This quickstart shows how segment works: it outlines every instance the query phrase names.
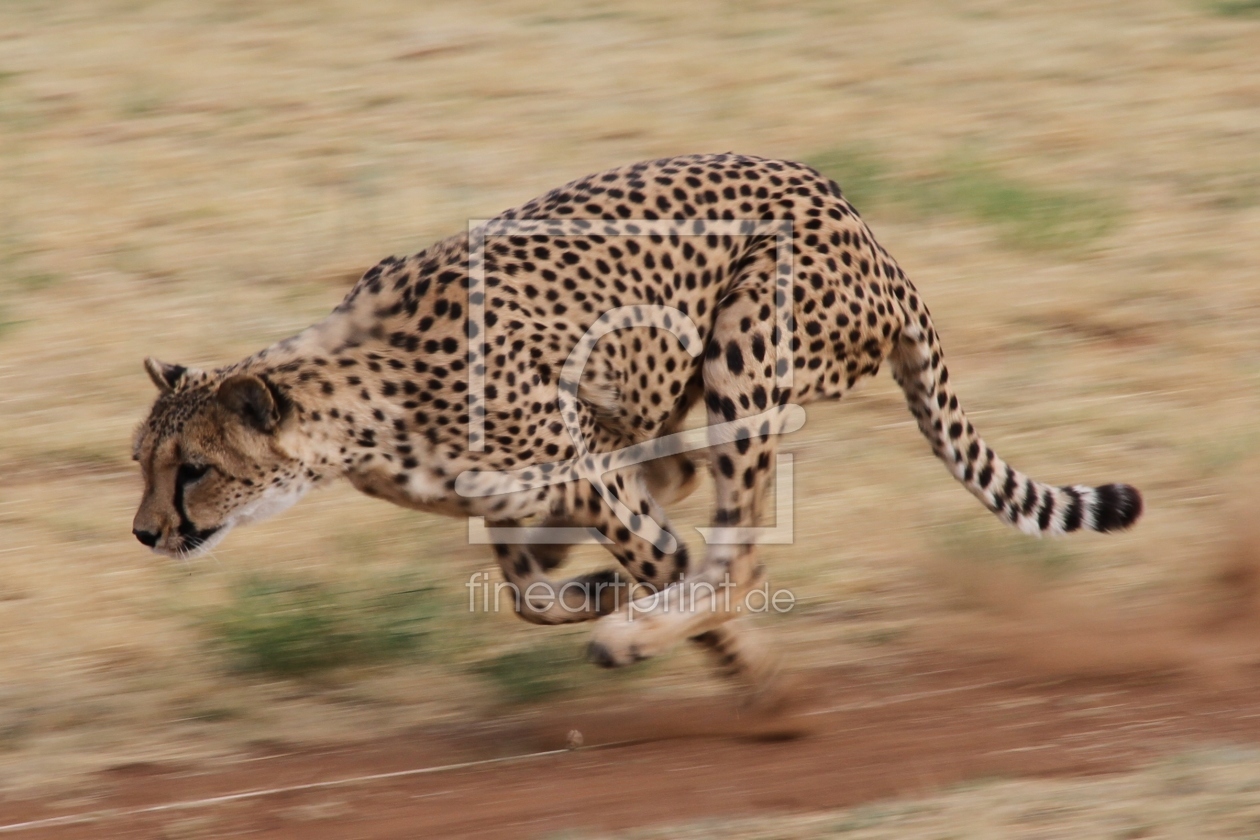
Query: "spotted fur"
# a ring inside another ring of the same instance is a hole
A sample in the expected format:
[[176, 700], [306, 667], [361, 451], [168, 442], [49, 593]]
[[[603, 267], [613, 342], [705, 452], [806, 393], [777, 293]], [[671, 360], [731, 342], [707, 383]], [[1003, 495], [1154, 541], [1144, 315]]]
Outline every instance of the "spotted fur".
[[[708, 454], [716, 487], [715, 528], [754, 527], [772, 470], [782, 407], [838, 398], [887, 360], [931, 449], [962, 484], [998, 516], [1029, 534], [1128, 528], [1142, 512], [1141, 497], [1126, 484], [1054, 486], [1037, 482], [1009, 466], [983, 441], [958, 404], [929, 311], [913, 286], [832, 181], [804, 164], [721, 153], [640, 163], [579, 179], [497, 217], [520, 229], [484, 238], [484, 254], [470, 263], [470, 235], [453, 236], [409, 257], [385, 259], [367, 272], [326, 320], [237, 364], [208, 373], [150, 361], [149, 371], [161, 392], [135, 443], [147, 484], [134, 529], [143, 542], [171, 555], [204, 550], [235, 525], [281, 509], [318, 484], [343, 476], [365, 493], [416, 509], [488, 517], [496, 526], [534, 522], [596, 529], [632, 580], [664, 591], [663, 604], [631, 620], [625, 609], [611, 613], [626, 582], [610, 570], [570, 579], [564, 607], [523, 600], [518, 609], [526, 620], [549, 623], [597, 618], [591, 658], [612, 666], [652, 655], [685, 638], [696, 639], [733, 671], [758, 670], [738, 662], [733, 616], [719, 609], [669, 610], [680, 577], [753, 586], [762, 574], [749, 545], [711, 545], [695, 560], [670, 525], [662, 506], [694, 485], [694, 467], [684, 455], [612, 469], [601, 492], [582, 478], [584, 468], [607, 469], [609, 453], [669, 435], [697, 402], [729, 433], [713, 437]], [[523, 588], [542, 580], [565, 559], [561, 546], [502, 544], [494, 548], [505, 578]], [[597, 340], [577, 382], [562, 381], [567, 358], [604, 312], [642, 305], [668, 308], [669, 324], [627, 315], [623, 327]], [[770, 234], [732, 235], [722, 224], [741, 220], [790, 221], [789, 264]], [[484, 420], [484, 433], [470, 432], [470, 419]], [[641, 235], [617, 235], [642, 222]], [[484, 308], [484, 328], [469, 314]], [[483, 379], [484, 399], [469, 388]], [[572, 608], [593, 592], [586, 610]]]

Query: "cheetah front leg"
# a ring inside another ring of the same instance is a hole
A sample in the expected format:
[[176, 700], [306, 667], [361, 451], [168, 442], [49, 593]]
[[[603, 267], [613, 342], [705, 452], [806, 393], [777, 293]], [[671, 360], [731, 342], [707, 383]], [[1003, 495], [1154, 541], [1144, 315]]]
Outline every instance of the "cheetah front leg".
[[[663, 507], [655, 500], [654, 489], [675, 500], [693, 491], [698, 482], [693, 463], [685, 455], [675, 455], [605, 475], [607, 500], [587, 482], [575, 482], [565, 487], [559, 511], [546, 518], [543, 527], [591, 528], [611, 542], [610, 549], [634, 581], [654, 592], [681, 578], [688, 565], [687, 548], [670, 529]], [[494, 550], [505, 581], [510, 585], [515, 609], [523, 620], [540, 624], [570, 623], [590, 620], [615, 611], [631, 601], [631, 580], [612, 569], [596, 571], [555, 582], [547, 574], [563, 563], [572, 545], [536, 543], [495, 543]], [[610, 501], [631, 515], [620, 517]]]
[[[520, 617], [532, 623], [551, 624], [585, 621], [609, 614], [629, 603], [632, 591], [655, 593], [686, 577], [688, 552], [678, 539], [673, 554], [666, 554], [644, 537], [647, 531], [642, 520], [633, 523], [641, 534], [625, 533], [614, 509], [608, 506], [593, 488], [583, 483], [570, 486], [564, 514], [551, 515], [544, 524], [553, 527], [593, 527], [614, 542], [613, 551], [637, 587], [613, 569], [600, 570], [555, 582], [546, 574], [562, 563], [571, 545], [498, 543], [494, 548]], [[691, 640], [710, 655], [721, 676], [739, 686], [749, 706], [758, 706], [771, 695], [778, 664], [770, 649], [758, 640], [755, 628], [737, 622], [707, 631]], [[669, 531], [664, 512], [655, 500], [658, 490], [671, 497], [694, 489], [695, 477], [689, 461], [671, 464], [673, 480], [662, 484], [663, 472], [629, 469], [610, 477], [610, 488], [622, 504], [664, 526], [659, 534]]]
[[[629, 601], [632, 581], [610, 568], [586, 573], [558, 581], [551, 579], [547, 573], [564, 563], [572, 544], [495, 542], [494, 552], [517, 614], [530, 623], [549, 625], [587, 621], [609, 614]], [[593, 526], [599, 519], [586, 507], [576, 508], [570, 506], [566, 511], [548, 516], [542, 527], [574, 529]], [[496, 527], [516, 527], [516, 523], [502, 522], [491, 526], [492, 536]], [[571, 501], [574, 492], [570, 489], [568, 495]]]

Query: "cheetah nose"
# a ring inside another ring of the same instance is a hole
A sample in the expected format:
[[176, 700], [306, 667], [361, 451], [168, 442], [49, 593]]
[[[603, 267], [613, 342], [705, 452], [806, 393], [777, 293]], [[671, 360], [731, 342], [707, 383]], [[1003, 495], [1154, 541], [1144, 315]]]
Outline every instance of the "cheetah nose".
[[133, 529], [133, 533], [140, 542], [147, 547], [151, 548], [155, 547], [159, 538], [158, 534], [151, 532]]

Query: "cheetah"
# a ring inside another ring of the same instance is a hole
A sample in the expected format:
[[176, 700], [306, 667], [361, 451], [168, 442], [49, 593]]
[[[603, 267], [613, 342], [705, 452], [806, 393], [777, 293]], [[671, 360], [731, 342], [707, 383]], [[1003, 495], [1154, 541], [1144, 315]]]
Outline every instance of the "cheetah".
[[[328, 318], [235, 364], [207, 371], [146, 359], [158, 396], [133, 441], [145, 484], [132, 532], [142, 544], [163, 555], [186, 558], [210, 549], [234, 527], [277, 514], [317, 487], [343, 477], [364, 493], [411, 509], [486, 519], [502, 576], [521, 593], [514, 606], [522, 619], [542, 624], [595, 620], [587, 656], [598, 665], [619, 666], [655, 656], [688, 638], [709, 652], [728, 674], [753, 686], [768, 679], [773, 659], [730, 605], [765, 578], [752, 539], [773, 474], [778, 437], [800, 425], [805, 403], [839, 397], [887, 361], [930, 448], [961, 484], [1002, 520], [1029, 534], [1120, 530], [1132, 525], [1142, 512], [1141, 495], [1128, 484], [1053, 486], [1033, 480], [1004, 462], [982, 439], [958, 403], [928, 307], [834, 182], [805, 164], [729, 153], [685, 156], [638, 163], [581, 178], [405, 258], [390, 257], [366, 271]], [[676, 445], [684, 418], [698, 403], [708, 415], [707, 459], [716, 491], [711, 534], [702, 557], [693, 558], [664, 511], [696, 485], [696, 463]], [[620, 566], [553, 581], [568, 547], [555, 541], [492, 537], [531, 526], [582, 530], [607, 546]], [[735, 598], [709, 595], [720, 580], [732, 587]], [[686, 603], [686, 586], [698, 581], [708, 588]]]

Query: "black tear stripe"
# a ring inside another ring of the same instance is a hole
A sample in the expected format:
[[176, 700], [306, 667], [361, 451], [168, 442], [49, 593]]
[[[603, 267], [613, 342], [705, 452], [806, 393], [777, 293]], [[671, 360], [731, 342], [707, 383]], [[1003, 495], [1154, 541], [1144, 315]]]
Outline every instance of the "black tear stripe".
[[220, 528], [198, 529], [192, 522], [185, 511], [184, 502], [184, 481], [177, 478], [174, 499], [174, 504], [180, 519], [178, 532], [183, 539], [185, 551], [192, 551], [197, 549], [215, 534]]

